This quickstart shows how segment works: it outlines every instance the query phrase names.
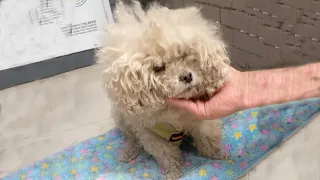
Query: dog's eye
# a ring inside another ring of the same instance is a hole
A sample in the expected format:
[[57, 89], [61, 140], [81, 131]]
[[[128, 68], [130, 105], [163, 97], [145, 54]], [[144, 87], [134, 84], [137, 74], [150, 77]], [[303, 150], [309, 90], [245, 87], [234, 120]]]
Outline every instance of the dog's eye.
[[153, 71], [157, 73], [160, 72], [165, 71], [165, 66], [163, 63], [162, 65], [158, 66], [160, 65], [154, 65], [153, 67]]

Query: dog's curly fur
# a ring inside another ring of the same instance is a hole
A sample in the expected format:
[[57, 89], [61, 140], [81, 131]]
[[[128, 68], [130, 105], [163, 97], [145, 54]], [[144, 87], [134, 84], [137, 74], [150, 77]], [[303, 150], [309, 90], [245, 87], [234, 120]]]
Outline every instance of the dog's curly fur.
[[107, 64], [104, 74], [104, 82], [106, 91], [114, 104], [112, 109], [113, 117], [117, 125], [121, 129], [126, 141], [126, 148], [119, 156], [119, 160], [127, 162], [135, 158], [141, 148], [155, 157], [159, 165], [165, 169], [165, 179], [178, 179], [182, 174], [182, 156], [178, 147], [150, 131], [156, 122], [169, 123], [178, 130], [183, 130], [194, 139], [194, 146], [202, 156], [219, 159], [223, 156], [221, 152], [221, 129], [219, 120], [209, 121], [200, 121], [186, 111], [170, 107], [165, 104], [165, 98], [199, 98], [203, 96], [213, 95], [216, 90], [221, 87], [227, 78], [227, 71], [229, 60], [225, 44], [222, 40], [219, 30], [219, 26], [204, 19], [197, 7], [191, 7], [172, 10], [156, 4], [152, 5], [144, 12], [139, 3], [135, 1], [130, 7], [118, 2], [115, 13], [116, 23], [107, 27], [107, 38], [104, 46], [97, 53], [97, 59]]

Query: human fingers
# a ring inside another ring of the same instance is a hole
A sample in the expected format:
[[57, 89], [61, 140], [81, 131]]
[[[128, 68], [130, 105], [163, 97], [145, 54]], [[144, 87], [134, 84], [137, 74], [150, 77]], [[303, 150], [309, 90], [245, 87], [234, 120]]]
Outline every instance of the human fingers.
[[185, 109], [192, 112], [196, 111], [197, 106], [196, 105], [193, 101], [181, 99], [167, 99], [167, 101], [166, 99], [167, 103], [175, 107]]
[[190, 100], [178, 99], [168, 99], [166, 100], [168, 104], [173, 106], [177, 108], [184, 109], [196, 115], [198, 115], [198, 111], [197, 107], [198, 107], [196, 103]]
[[178, 99], [167, 99], [167, 103], [177, 108], [184, 109], [187, 111], [188, 111], [200, 119], [206, 119], [208, 118], [207, 115], [205, 107], [206, 107], [204, 102], [200, 101], [198, 101], [194, 102], [190, 100]]

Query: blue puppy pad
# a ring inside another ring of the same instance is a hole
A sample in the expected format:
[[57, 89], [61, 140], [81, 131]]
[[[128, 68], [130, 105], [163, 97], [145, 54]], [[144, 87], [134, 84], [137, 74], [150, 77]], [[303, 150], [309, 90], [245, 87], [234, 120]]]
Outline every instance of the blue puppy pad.
[[[252, 167], [262, 159], [277, 146], [284, 141], [299, 129], [307, 124], [320, 110], [320, 99], [311, 99], [309, 100], [248, 110], [236, 113], [228, 117], [222, 119], [223, 123], [223, 146], [224, 150], [229, 156], [229, 160], [213, 160], [201, 157], [193, 151], [183, 151], [184, 163], [183, 175], [182, 180], [233, 180], [247, 172]], [[114, 129], [109, 132], [100, 136], [89, 139], [79, 144], [52, 155], [29, 166], [19, 170], [1, 180], [71, 180], [75, 179], [84, 180], [119, 180], [142, 179], [163, 179], [162, 171], [151, 156], [143, 152], [134, 160], [128, 163], [118, 163], [117, 156], [124, 146], [124, 141], [118, 129]]]

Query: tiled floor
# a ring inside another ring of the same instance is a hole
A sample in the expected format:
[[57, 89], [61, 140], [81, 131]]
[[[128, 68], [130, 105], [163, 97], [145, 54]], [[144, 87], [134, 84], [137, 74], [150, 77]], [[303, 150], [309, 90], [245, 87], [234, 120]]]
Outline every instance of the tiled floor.
[[[101, 67], [97, 66], [91, 66], [54, 77], [0, 91], [0, 103], [1, 107], [0, 120], [0, 177], [17, 169], [45, 157], [66, 147], [105, 132], [115, 126], [110, 118], [108, 99], [103, 91], [101, 81]], [[285, 179], [296, 180], [320, 180], [320, 168], [320, 116], [310, 124], [278, 149], [245, 176], [244, 175], [243, 180], [281, 180]]]

